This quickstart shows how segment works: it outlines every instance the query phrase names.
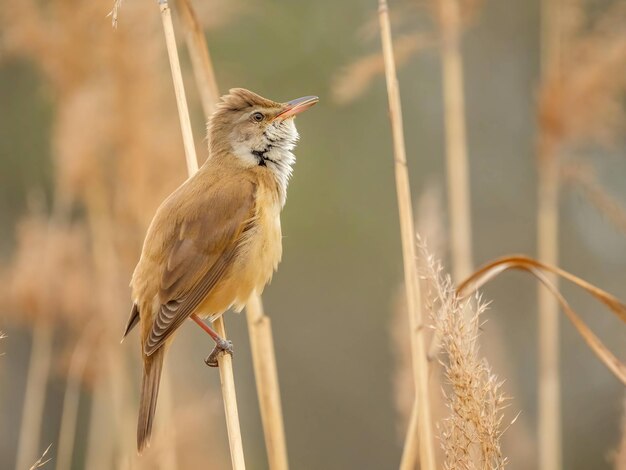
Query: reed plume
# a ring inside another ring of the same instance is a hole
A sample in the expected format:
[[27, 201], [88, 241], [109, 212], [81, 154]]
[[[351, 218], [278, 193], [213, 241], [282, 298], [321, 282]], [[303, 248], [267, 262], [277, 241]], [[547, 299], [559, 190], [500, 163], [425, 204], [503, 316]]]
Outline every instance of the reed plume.
[[[481, 317], [487, 307], [480, 297], [461, 298], [457, 295], [450, 277], [443, 274], [442, 266], [422, 245], [420, 253], [426, 267], [425, 273], [430, 289], [428, 293], [429, 308], [436, 329], [440, 330], [441, 343], [444, 359], [441, 360], [447, 385], [444, 389], [444, 400], [451, 413], [442, 423], [441, 440], [445, 456], [444, 469], [473, 469], [478, 468], [503, 469], [507, 462], [501, 451], [501, 438], [508, 426], [503, 425], [503, 412], [508, 400], [502, 392], [502, 381], [494, 375], [486, 359], [481, 357], [478, 342]], [[466, 313], [472, 311], [468, 321]]]

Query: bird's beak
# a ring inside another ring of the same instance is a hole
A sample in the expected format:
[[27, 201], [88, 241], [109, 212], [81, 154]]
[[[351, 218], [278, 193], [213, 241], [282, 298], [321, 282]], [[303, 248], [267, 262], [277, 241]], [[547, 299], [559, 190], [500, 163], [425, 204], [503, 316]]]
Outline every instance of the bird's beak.
[[275, 119], [279, 119], [284, 120], [294, 116], [306, 110], [318, 102], [319, 98], [316, 96], [307, 96], [292, 100], [283, 104], [283, 108], [280, 113], [275, 116]]

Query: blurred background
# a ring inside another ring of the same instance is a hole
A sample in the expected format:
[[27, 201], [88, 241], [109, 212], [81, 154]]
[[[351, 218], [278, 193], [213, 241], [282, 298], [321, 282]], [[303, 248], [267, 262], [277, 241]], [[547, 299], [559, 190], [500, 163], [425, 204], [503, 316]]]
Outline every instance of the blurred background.
[[[15, 469], [20, 448], [29, 467], [51, 443], [49, 468], [56, 468], [64, 409], [73, 404], [76, 438], [67, 468], [229, 468], [229, 457], [218, 373], [202, 362], [213, 345], [199, 329], [185, 324], [170, 351], [156, 419], [156, 436], [151, 451], [138, 461], [134, 449], [140, 368], [137, 333], [118, 344], [130, 307], [128, 284], [147, 226], [160, 202], [186, 178], [183, 149], [158, 7], [153, 0], [128, 0], [122, 4], [117, 30], [111, 28], [109, 0], [91, 2], [2, 0], [0, 11], [0, 257], [2, 294], [0, 328], [7, 336], [0, 343], [0, 469]], [[314, 2], [195, 0], [222, 91], [243, 86], [279, 102], [315, 93], [321, 102], [297, 121], [301, 136], [294, 173], [282, 219], [284, 258], [262, 299], [272, 320], [290, 461], [293, 469], [391, 469], [399, 465], [411, 393], [406, 378], [406, 337], [393, 331], [402, 310], [402, 264], [388, 111], [375, 1]], [[619, 297], [626, 298], [626, 148], [623, 113], [626, 84], [626, 43], [624, 1], [562, 0], [564, 72], [558, 83], [542, 70], [540, 1], [470, 0], [462, 2], [462, 49], [471, 194], [472, 249], [476, 266], [505, 253], [536, 254], [538, 151], [547, 140], [560, 149], [549, 156], [561, 162], [559, 265]], [[430, 247], [449, 269], [444, 114], [437, 2], [398, 0], [390, 4], [399, 73], [409, 168], [417, 219]], [[491, 283], [482, 294], [492, 301], [482, 333], [482, 350], [512, 398], [506, 420], [521, 414], [502, 439], [511, 470], [537, 468], [537, 299], [535, 281], [523, 273], [510, 273]], [[575, 470], [616, 468], [624, 387], [594, 356], [568, 321], [562, 318], [563, 468]], [[234, 367], [244, 446], [249, 469], [267, 468], [245, 317], [228, 313], [225, 324], [235, 345]], [[564, 295], [618, 357], [625, 357], [624, 326], [578, 290], [564, 285]], [[173, 8], [199, 158], [206, 159], [205, 122], [174, 4]], [[25, 401], [40, 394], [40, 406], [23, 410]], [[29, 373], [36, 383], [27, 391]]]

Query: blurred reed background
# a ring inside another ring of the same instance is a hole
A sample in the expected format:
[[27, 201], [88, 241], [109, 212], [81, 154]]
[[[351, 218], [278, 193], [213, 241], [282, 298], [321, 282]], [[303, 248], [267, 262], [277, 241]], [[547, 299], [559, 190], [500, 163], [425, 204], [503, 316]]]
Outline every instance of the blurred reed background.
[[[1, 330], [8, 336], [0, 341], [0, 469], [30, 468], [51, 442], [46, 469], [228, 468], [230, 463], [218, 374], [202, 363], [211, 346], [197, 328], [185, 327], [169, 358], [152, 451], [139, 459], [134, 451], [139, 375], [137, 337], [118, 344], [130, 305], [127, 286], [149, 221], [160, 201], [186, 177], [182, 142], [158, 8], [151, 0], [125, 0], [116, 31], [110, 28], [110, 0], [91, 2], [0, 0], [0, 193]], [[405, 302], [402, 295], [403, 271], [394, 187], [394, 168], [376, 2], [234, 2], [195, 1], [221, 87], [243, 86], [280, 101], [316, 93], [322, 102], [297, 123], [302, 137], [283, 221], [285, 257], [263, 299], [272, 320], [290, 461], [293, 469], [397, 468], [403, 448], [414, 396]], [[551, 236], [560, 266], [621, 297], [626, 297], [626, 179], [624, 95], [626, 88], [626, 2], [597, 0], [484, 0], [400, 0], [389, 5], [402, 102], [408, 166], [415, 201], [417, 230], [456, 282], [481, 263], [511, 251], [534, 255]], [[510, 469], [538, 468], [538, 309], [534, 281], [520, 273], [501, 277], [483, 290], [491, 308], [481, 314], [480, 352], [475, 341], [478, 323], [462, 337], [456, 316], [441, 316], [439, 305], [455, 301], [435, 261], [420, 254], [425, 313], [444, 334], [442, 357], [447, 365], [431, 373], [431, 406], [444, 446], [453, 442], [454, 417], [466, 417], [450, 378], [458, 345], [485, 384], [499, 384], [493, 374], [507, 381], [497, 389], [512, 400], [491, 434], [502, 445], [479, 449], [496, 469], [506, 457]], [[552, 344], [558, 353], [563, 469], [626, 469], [626, 444], [622, 436], [624, 387], [593, 355], [571, 325], [558, 314]], [[268, 468], [244, 317], [229, 314], [226, 319], [236, 350], [234, 366], [244, 447], [248, 468]], [[624, 327], [579, 291], [563, 284], [561, 290], [617, 357], [624, 357]], [[199, 160], [206, 158], [205, 119], [173, 3]], [[466, 190], [449, 184], [451, 154], [467, 158]], [[554, 232], [537, 236], [538, 207], [545, 208], [546, 183]], [[483, 404], [498, 412], [501, 402], [494, 392]], [[438, 466], [449, 461], [436, 439]], [[493, 420], [476, 429], [494, 429]], [[442, 400], [442, 383], [450, 398]]]

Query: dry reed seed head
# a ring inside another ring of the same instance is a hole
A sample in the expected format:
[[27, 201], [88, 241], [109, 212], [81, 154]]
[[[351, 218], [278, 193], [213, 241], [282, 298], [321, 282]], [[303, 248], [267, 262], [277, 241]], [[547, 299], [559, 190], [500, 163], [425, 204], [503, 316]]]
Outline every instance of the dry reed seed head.
[[94, 306], [92, 292], [94, 286], [89, 263], [89, 247], [85, 229], [81, 225], [61, 226], [54, 224], [42, 216], [32, 215], [20, 221], [17, 233], [17, 246], [10, 270], [8, 306], [18, 323], [31, 323], [38, 319], [48, 319], [52, 321], [61, 321], [71, 326], [84, 323], [93, 310]]
[[[454, 33], [461, 35], [463, 30], [472, 24], [476, 18], [486, 0], [425, 0], [426, 3], [432, 17], [442, 31], [445, 31], [448, 26], [458, 26], [462, 29]], [[458, 11], [458, 18], [454, 15]], [[448, 8], [452, 5], [453, 9]]]
[[97, 83], [88, 83], [67, 94], [65, 99], [58, 101], [52, 137], [53, 153], [56, 159], [55, 174], [57, 187], [65, 193], [68, 200], [75, 200], [80, 197], [84, 200], [85, 194], [91, 190], [94, 182], [100, 179], [110, 152], [112, 115], [110, 90], [105, 81]]
[[204, 30], [209, 30], [218, 29], [225, 26], [240, 16], [252, 12], [256, 7], [247, 2], [228, 0], [204, 0], [200, 2], [193, 1], [193, 7]]
[[582, 144], [587, 142], [604, 145], [609, 145], [613, 143], [626, 123], [622, 99], [626, 90], [626, 78], [622, 72], [626, 65], [626, 32], [621, 26], [626, 19], [626, 7], [622, 4], [615, 6], [596, 19], [588, 29], [580, 25], [581, 19], [573, 21], [567, 42], [564, 41], [562, 56], [553, 66], [541, 86], [539, 97], [540, 145], [548, 151], [542, 152], [547, 157], [558, 153], [558, 149]]
[[[378, 52], [360, 58], [343, 68], [339, 73], [334, 76], [331, 87], [334, 100], [340, 104], [347, 104], [354, 101], [363, 95], [369, 88], [376, 77], [384, 75], [384, 63], [382, 53]], [[429, 47], [434, 43], [434, 39], [429, 35], [418, 33], [402, 35], [394, 41], [394, 49], [396, 64], [399, 67], [406, 64], [411, 57], [418, 52]]]
[[[149, 215], [160, 201], [184, 178], [183, 164], [170, 157], [180, 151], [180, 137], [175, 114], [175, 104], [171, 91], [164, 83], [168, 76], [163, 43], [152, 40], [160, 31], [161, 25], [158, 16], [152, 14], [153, 4], [132, 4], [124, 10], [127, 21], [114, 33], [106, 21], [94, 21], [106, 13], [104, 6], [93, 2], [70, 5], [58, 0], [41, 4], [28, 0], [7, 5], [8, 12], [2, 16], [4, 32], [2, 38], [3, 44], [12, 54], [32, 60], [42, 71], [46, 80], [52, 85], [57, 105], [55, 120], [54, 152], [59, 178], [57, 186], [68, 189], [71, 194], [88, 190], [93, 181], [107, 177], [104, 186], [118, 189], [120, 204], [114, 206], [141, 219], [142, 226], [147, 225]], [[26, 29], [34, 34], [25, 34], [22, 24], [30, 25]]]
[[[431, 314], [442, 337], [441, 346], [444, 356], [441, 360], [447, 383], [443, 392], [450, 414], [441, 424], [441, 442], [445, 456], [444, 469], [471, 469], [478, 468], [503, 469], [508, 460], [501, 454], [500, 439], [506, 428], [503, 424], [503, 411], [508, 401], [501, 389], [502, 383], [492, 372], [486, 359], [480, 357], [478, 338], [481, 321], [480, 317], [487, 305], [478, 297], [461, 299], [457, 296], [450, 277], [444, 274], [441, 265], [421, 246], [421, 256], [426, 260], [427, 274], [432, 288], [429, 293]], [[465, 309], [471, 309], [472, 314], [468, 323], [465, 313]]]

